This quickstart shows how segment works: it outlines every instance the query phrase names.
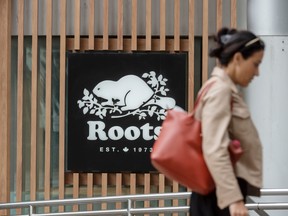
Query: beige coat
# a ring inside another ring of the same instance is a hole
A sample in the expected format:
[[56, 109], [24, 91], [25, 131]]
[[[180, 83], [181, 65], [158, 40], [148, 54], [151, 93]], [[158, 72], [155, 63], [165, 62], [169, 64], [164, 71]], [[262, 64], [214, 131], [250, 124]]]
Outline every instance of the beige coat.
[[[205, 159], [216, 184], [216, 191], [218, 202], [218, 207], [223, 208], [228, 206], [234, 202], [243, 199], [240, 189], [237, 183], [236, 176], [244, 179], [249, 183], [248, 188], [248, 195], [259, 196], [262, 185], [262, 148], [258, 133], [251, 119], [249, 110], [246, 104], [240, 94], [236, 86], [226, 73], [222, 69], [215, 67], [212, 73], [212, 76], [206, 83], [214, 82], [202, 100], [195, 114], [195, 118], [200, 119], [202, 123], [203, 149]], [[234, 169], [231, 164], [227, 147], [232, 139], [239, 139], [244, 152]]]

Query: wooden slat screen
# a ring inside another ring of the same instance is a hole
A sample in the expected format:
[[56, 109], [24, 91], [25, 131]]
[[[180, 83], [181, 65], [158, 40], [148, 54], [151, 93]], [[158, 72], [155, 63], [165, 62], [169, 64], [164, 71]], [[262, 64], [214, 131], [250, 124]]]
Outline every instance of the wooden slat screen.
[[74, 4], [75, 4], [74, 6], [75, 10], [74, 25], [75, 29], [74, 36], [75, 40], [74, 41], [74, 50], [79, 50], [80, 48], [80, 30], [81, 14], [81, 0], [75, 0]]
[[94, 0], [90, 0], [89, 3], [89, 50], [94, 50], [94, 31], [95, 27], [94, 29], [95, 19], [95, 4]]
[[[18, 77], [17, 82], [18, 89], [17, 90], [17, 120], [18, 118], [17, 125], [17, 140], [16, 161], [17, 159], [16, 166], [16, 201], [20, 202], [21, 200], [22, 202], [22, 193], [23, 183], [22, 185], [23, 173], [22, 167], [23, 159], [22, 155], [23, 153], [23, 140], [22, 142], [23, 136], [22, 128], [23, 122], [23, 68], [24, 64], [23, 61], [24, 49], [23, 51], [24, 43], [24, 1], [20, 1], [18, 4], [18, 56], [17, 73]], [[17, 214], [21, 214], [21, 213], [20, 209], [17, 209]]]
[[160, 0], [160, 50], [165, 50], [166, 42], [165, 37], [166, 39], [166, 0]]
[[37, 190], [36, 185], [37, 181], [36, 177], [37, 173], [37, 162], [36, 164], [37, 158], [37, 132], [38, 124], [37, 119], [38, 121], [37, 115], [38, 107], [37, 103], [38, 99], [37, 97], [38, 89], [37, 90], [38, 82], [38, 0], [33, 0], [32, 3], [32, 11], [33, 15], [32, 24], [32, 63], [31, 86], [31, 137], [30, 158], [31, 158], [30, 165], [30, 196], [31, 200], [36, 200], [36, 192]]
[[132, 24], [131, 31], [131, 50], [137, 50], [137, 0], [133, 0], [131, 4], [132, 4], [132, 11], [131, 15], [132, 13], [131, 20]]
[[[51, 106], [52, 78], [52, 20], [53, 22], [52, 15], [53, 17], [52, 7], [53, 5], [52, 0], [47, 0], [46, 3], [46, 92], [45, 97], [46, 101], [45, 114], [45, 128], [46, 134], [51, 134]], [[50, 188], [51, 182], [50, 180], [51, 176], [50, 172], [51, 166], [51, 157], [50, 159], [51, 151], [51, 136], [45, 136], [45, 158], [44, 191], [44, 196], [45, 200], [50, 200], [51, 198], [50, 194], [51, 192], [51, 186]], [[51, 209], [47, 207], [45, 209], [45, 213], [48, 213]]]
[[189, 0], [189, 6], [188, 4], [189, 12], [189, 23], [188, 21], [189, 27], [189, 31], [188, 36], [189, 42], [188, 53], [189, 51], [188, 60], [189, 64], [188, 83], [188, 98], [191, 100], [188, 100], [188, 110], [191, 111], [192, 111], [194, 103], [194, 83], [195, 85], [194, 78], [194, 65], [195, 67], [194, 60], [194, 52], [195, 44], [194, 40], [195, 34], [194, 30], [195, 24], [194, 25], [195, 15], [194, 7], [195, 3], [195, 0]]
[[153, 0], [146, 0], [146, 21], [145, 19], [146, 23], [145, 22], [146, 26], [146, 51], [151, 50], [151, 28], [152, 16], [151, 7], [152, 3], [150, 2]]
[[[188, 52], [188, 110], [192, 110], [194, 102], [195, 68], [195, 31], [196, 25], [195, 0], [186, 0], [184, 4], [182, 0], [174, 0], [172, 4], [174, 14], [171, 23], [167, 20], [169, 1], [165, 0], [158, 0], [159, 8], [157, 12], [159, 19], [154, 19], [155, 11], [154, 5], [156, 1], [145, 0], [144, 7], [139, 10], [142, 1], [134, 0], [129, 1], [119, 0], [115, 1], [107, 0], [101, 0], [101, 9], [95, 7], [99, 0], [86, 0], [84, 5], [82, 0], [73, 0], [74, 7], [73, 14], [74, 26], [72, 35], [67, 36], [67, 0], [56, 1], [50, 0], [45, 0], [45, 23], [41, 23], [39, 8], [40, 0], [31, 0], [32, 18], [31, 22], [32, 56], [31, 89], [31, 102], [29, 101], [30, 116], [29, 126], [25, 125], [23, 112], [24, 94], [24, 59], [26, 55], [24, 51], [25, 43], [25, 27], [27, 1], [17, 0], [17, 7], [17, 57], [17, 125], [16, 129], [17, 143], [15, 163], [16, 201], [24, 201], [28, 196], [30, 200], [43, 199], [38, 194], [42, 192], [44, 200], [71, 198], [144, 193], [146, 194], [153, 193], [176, 192], [184, 189], [176, 182], [172, 182], [163, 175], [155, 173], [65, 173], [65, 105], [66, 87], [66, 51], [75, 52], [89, 50], [105, 50], [130, 52], [135, 51], [146, 51]], [[51, 134], [52, 130], [52, 101], [53, 81], [52, 77], [53, 71], [52, 67], [54, 38], [53, 33], [55, 22], [53, 18], [55, 13], [59, 13], [59, 20], [57, 26], [59, 28], [60, 38], [59, 42], [60, 50], [59, 62], [60, 68], [58, 72], [59, 76], [59, 141], [58, 167], [57, 186], [52, 185], [52, 144]], [[201, 32], [202, 36], [202, 76], [202, 83], [208, 79], [208, 56], [209, 34], [222, 27], [223, 23], [223, 0], [217, 0], [215, 8], [211, 8], [208, 0], [200, 0], [203, 8], [200, 19], [202, 24]], [[45, 26], [45, 95], [39, 88], [39, 31], [38, 26]], [[7, 109], [7, 115], [1, 116], [0, 148], [8, 150], [9, 116]], [[3, 7], [7, 9], [11, 7], [10, 0], [0, 1], [0, 19], [5, 21], [0, 22], [1, 29], [10, 28], [11, 21], [8, 14], [4, 11]], [[42, 94], [45, 99], [45, 132], [39, 130], [39, 101]], [[237, 0], [230, 0], [231, 15], [230, 20], [231, 27], [237, 27]], [[24, 151], [23, 138], [23, 127], [29, 127], [30, 136], [29, 151]], [[10, 70], [9, 66], [0, 65], [1, 87], [7, 85], [7, 79], [1, 79], [7, 75], [5, 71]], [[8, 156], [1, 150], [1, 167], [6, 167], [5, 172], [9, 174]], [[1, 92], [0, 104], [2, 108], [9, 100], [9, 89], [5, 92]], [[110, 204], [105, 203], [98, 205], [87, 204], [87, 209], [108, 209]], [[216, 10], [215, 26], [209, 26], [209, 10]], [[11, 37], [7, 38], [1, 30], [0, 37], [1, 48], [5, 47], [5, 43], [9, 44]], [[110, 34], [113, 18], [117, 26], [114, 36]], [[187, 23], [188, 32], [184, 35], [180, 32], [183, 23]], [[83, 21], [87, 19], [87, 25], [85, 31], [87, 35], [81, 35]], [[140, 30], [139, 21], [145, 23], [143, 34], [139, 35]], [[188, 20], [184, 20], [182, 15], [184, 7], [188, 12]], [[159, 24], [159, 35], [153, 35], [153, 28]], [[25, 158], [29, 158], [28, 173], [23, 164]], [[10, 185], [1, 173], [0, 178], [9, 189]], [[0, 56], [9, 54], [9, 48], [6, 47], [0, 54]], [[145, 201], [142, 206], [151, 207], [153, 201]], [[8, 199], [5, 193], [0, 193], [1, 201]], [[81, 206], [75, 205], [70, 208], [75, 211], [79, 210]], [[58, 211], [63, 213], [67, 207], [59, 206]], [[95, 35], [98, 27], [103, 30], [101, 34]], [[116, 8], [114, 16], [110, 16], [112, 7]], [[101, 10], [102, 17], [100, 20], [97, 13], [98, 9]], [[172, 33], [168, 35], [169, 28], [166, 26], [173, 26]], [[164, 206], [164, 200], [159, 200], [159, 206]], [[173, 200], [172, 205], [177, 206], [180, 202]], [[122, 203], [116, 203], [115, 208], [121, 208]], [[43, 208], [46, 213], [51, 212], [51, 208]], [[87, 6], [87, 13], [82, 12], [83, 6]], [[44, 141], [43, 148], [39, 145], [40, 139]], [[54, 11], [55, 4], [59, 6], [58, 12]], [[38, 184], [43, 172], [43, 183]], [[130, 30], [128, 34], [123, 32], [126, 27]], [[23, 181], [27, 181], [27, 174], [29, 180], [28, 187]], [[130, 24], [125, 23], [126, 20], [131, 20]], [[126, 11], [131, 17], [127, 18]], [[144, 17], [140, 17], [144, 10]], [[17, 209], [18, 214], [23, 213]], [[1, 96], [5, 94], [6, 98]]]
[[217, 18], [216, 28], [217, 30], [221, 28], [222, 26], [223, 21], [222, 18], [223, 20], [222, 13], [222, 6], [223, 2], [222, 1], [224, 0], [217, 0], [216, 5], [217, 10], [216, 11], [216, 20]]
[[103, 14], [104, 12], [103, 17], [103, 50], [108, 50], [108, 36], [109, 38], [108, 31], [109, 15], [109, 1], [107, 0], [102, 0], [104, 1], [103, 8]]
[[203, 0], [202, 23], [202, 83], [204, 83], [208, 78], [208, 32], [209, 28], [208, 24], [209, 12], [209, 0]]
[[236, 28], [237, 26], [237, 0], [231, 0], [231, 5], [230, 3], [231, 7], [231, 27]]
[[118, 46], [118, 50], [122, 50], [123, 48], [123, 0], [119, 0], [118, 3], [118, 17], [117, 30]]
[[180, 49], [180, 0], [175, 0], [174, 3], [174, 49], [175, 51], [179, 51]]
[[[59, 194], [58, 198], [60, 199], [64, 199], [65, 195], [65, 167], [64, 169], [65, 161], [64, 157], [65, 151], [65, 116], [65, 82], [66, 78], [65, 74], [66, 64], [66, 0], [62, 0], [60, 3], [60, 18], [61, 22], [60, 29], [60, 73], [60, 82], [59, 111], [59, 184]], [[59, 212], [60, 212], [64, 211], [64, 207], [60, 205]]]
[[[10, 151], [10, 107], [10, 86], [11, 88], [10, 79], [10, 69], [11, 39], [10, 33], [11, 17], [11, 1], [5, 0], [0, 2], [0, 30], [1, 28], [0, 37], [0, 45], [1, 49], [0, 54], [0, 104], [1, 111], [0, 120], [0, 158], [0, 165], [1, 169], [0, 174], [1, 189], [0, 198], [0, 202], [4, 202], [9, 200], [10, 196], [10, 163], [9, 165], [10, 157], [9, 155]], [[8, 215], [6, 210], [0, 210], [0, 215]]]

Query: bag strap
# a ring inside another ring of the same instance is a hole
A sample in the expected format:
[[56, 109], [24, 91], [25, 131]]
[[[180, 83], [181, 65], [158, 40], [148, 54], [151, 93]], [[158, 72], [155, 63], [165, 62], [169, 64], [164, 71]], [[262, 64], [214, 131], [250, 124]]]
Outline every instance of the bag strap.
[[[195, 111], [200, 102], [200, 101], [205, 94], [207, 93], [210, 88], [214, 83], [216, 81], [211, 81], [213, 82], [208, 83], [201, 91], [199, 95], [197, 97], [196, 101], [194, 105], [193, 113], [193, 115]], [[233, 108], [233, 100], [231, 97], [231, 112]]]
[[201, 91], [199, 95], [197, 97], [196, 101], [194, 105], [194, 109], [192, 110], [196, 110], [197, 106], [199, 105], [200, 101], [205, 94], [207, 93], [210, 88], [214, 83], [215, 81], [208, 83]]

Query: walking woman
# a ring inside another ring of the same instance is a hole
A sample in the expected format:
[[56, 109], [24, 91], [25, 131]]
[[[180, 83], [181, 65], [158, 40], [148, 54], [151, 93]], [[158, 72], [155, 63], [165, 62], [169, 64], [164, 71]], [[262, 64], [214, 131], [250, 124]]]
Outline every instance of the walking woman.
[[[190, 201], [190, 216], [248, 216], [248, 211], [245, 205], [246, 195], [259, 196], [262, 185], [262, 148], [258, 133], [251, 119], [250, 113], [246, 104], [238, 88], [248, 86], [255, 76], [259, 76], [259, 66], [263, 58], [265, 45], [262, 40], [249, 31], [239, 31], [235, 29], [221, 28], [215, 37], [216, 47], [210, 51], [209, 56], [217, 58], [217, 65], [213, 70], [210, 79], [204, 84], [202, 90], [208, 83], [214, 82], [202, 99], [201, 104], [195, 112], [195, 118], [200, 119], [202, 123], [202, 132], [204, 157], [215, 183], [216, 190], [207, 195], [203, 195], [193, 192]], [[231, 162], [228, 147], [231, 140], [239, 140], [244, 153], [234, 166]]]

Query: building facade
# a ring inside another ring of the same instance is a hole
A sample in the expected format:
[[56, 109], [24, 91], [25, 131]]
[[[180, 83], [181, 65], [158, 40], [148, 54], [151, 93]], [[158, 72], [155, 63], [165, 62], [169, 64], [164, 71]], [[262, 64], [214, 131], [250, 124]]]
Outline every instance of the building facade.
[[[222, 26], [246, 28], [247, 1], [219, 0], [215, 1], [201, 0], [147, 0], [143, 1], [131, 0], [63, 0], [59, 1], [47, 0], [43, 1], [35, 0], [0, 0], [0, 47], [0, 105], [2, 113], [0, 123], [0, 180], [2, 184], [0, 198], [1, 202], [60, 199], [70, 198], [147, 193], [179, 192], [188, 190], [175, 182], [171, 182], [163, 175], [156, 172], [132, 173], [67, 172], [65, 165], [65, 150], [67, 119], [67, 52], [77, 53], [86, 51], [117, 52], [131, 53], [136, 52], [146, 52], [186, 53], [188, 57], [187, 96], [187, 107], [190, 111], [193, 107], [195, 95], [203, 82], [209, 78], [209, 72], [215, 63], [208, 59], [209, 37]], [[108, 204], [97, 206], [87, 205], [85, 209], [108, 209], [113, 207]], [[54, 212], [68, 210], [63, 207], [53, 209]], [[146, 207], [155, 205], [155, 203], [146, 202], [142, 205]], [[79, 205], [70, 207], [75, 211], [80, 210]], [[44, 208], [38, 211], [50, 212], [52, 210]], [[158, 206], [163, 206], [165, 201], [160, 201]], [[116, 208], [121, 207], [121, 203], [117, 203]], [[16, 211], [21, 214], [21, 209]]]

